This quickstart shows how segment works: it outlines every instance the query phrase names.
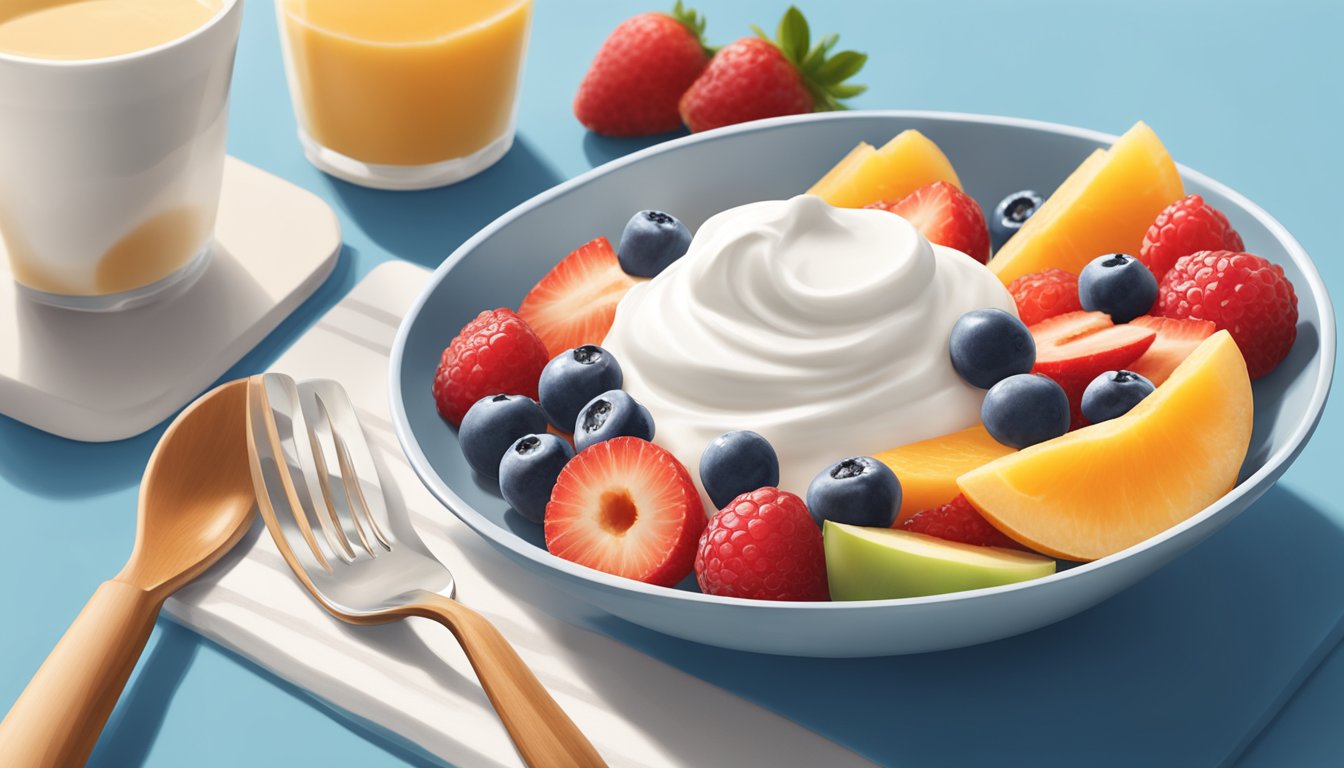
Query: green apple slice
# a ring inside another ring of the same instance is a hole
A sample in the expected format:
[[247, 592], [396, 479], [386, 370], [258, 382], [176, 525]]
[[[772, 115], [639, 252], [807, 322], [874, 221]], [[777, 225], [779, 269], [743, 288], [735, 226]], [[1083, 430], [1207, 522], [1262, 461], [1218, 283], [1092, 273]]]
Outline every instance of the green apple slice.
[[863, 527], [826, 521], [823, 528], [825, 555], [831, 598], [835, 600], [874, 600], [933, 595], [1010, 584], [1054, 574], [1056, 561], [1039, 555], [1003, 548], [970, 545], [898, 529]]

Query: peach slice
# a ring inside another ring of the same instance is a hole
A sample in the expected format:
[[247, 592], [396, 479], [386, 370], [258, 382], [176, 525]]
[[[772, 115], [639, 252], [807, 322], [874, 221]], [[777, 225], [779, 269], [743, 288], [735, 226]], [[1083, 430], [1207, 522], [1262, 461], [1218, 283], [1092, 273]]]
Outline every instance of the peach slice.
[[1003, 445], [990, 436], [981, 424], [963, 430], [876, 453], [873, 457], [888, 466], [897, 475], [902, 487], [902, 502], [894, 528], [921, 511], [947, 503], [960, 493], [956, 483], [958, 477], [989, 462], [1015, 452], [1013, 448]]
[[838, 187], [838, 182], [876, 153], [877, 149], [867, 142], [860, 142], [808, 190], [808, 194], [814, 194], [826, 198], [832, 195], [832, 191]]
[[1037, 551], [1071, 560], [1088, 561], [1114, 554], [1178, 524], [1212, 504], [1233, 487], [1250, 445], [1254, 402], [1246, 364], [1231, 335], [1222, 330], [1206, 340], [1179, 365], [1167, 381], [1125, 416], [1084, 428], [993, 461], [958, 478], [958, 486], [974, 507], [1005, 534]]
[[902, 132], [879, 149], [862, 142], [808, 190], [808, 194], [817, 195], [833, 206], [858, 208], [879, 201], [901, 199], [917, 189], [939, 181], [947, 181], [960, 189], [960, 181], [949, 160], [935, 143], [918, 131], [911, 129]]
[[994, 257], [989, 266], [1006, 285], [1023, 275], [1058, 267], [1076, 275], [1094, 257], [1115, 252], [1137, 254], [1145, 234], [1159, 212], [1184, 195], [1183, 185], [1175, 164], [1153, 130], [1140, 121], [1116, 141], [1109, 150], [1097, 150], [1078, 167]]

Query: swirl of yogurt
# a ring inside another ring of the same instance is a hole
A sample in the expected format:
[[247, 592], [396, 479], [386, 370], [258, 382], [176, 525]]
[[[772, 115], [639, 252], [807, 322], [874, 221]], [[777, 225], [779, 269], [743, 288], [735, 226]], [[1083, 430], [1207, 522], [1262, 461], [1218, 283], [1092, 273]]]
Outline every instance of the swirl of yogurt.
[[806, 194], [786, 201], [758, 202], [723, 211], [703, 223], [684, 256], [651, 281], [632, 288], [622, 301], [604, 345], [621, 363], [626, 390], [650, 410], [656, 422], [655, 441], [676, 455], [697, 479], [700, 456], [712, 439], [729, 430], [752, 429], [769, 439], [781, 459], [780, 488], [803, 496], [813, 477], [834, 462], [945, 434], [977, 424], [984, 392], [965, 383], [952, 368], [947, 347], [952, 326], [966, 311], [993, 306], [1016, 314], [1014, 300], [988, 268], [956, 250], [930, 244], [907, 220], [884, 211], [835, 208]]

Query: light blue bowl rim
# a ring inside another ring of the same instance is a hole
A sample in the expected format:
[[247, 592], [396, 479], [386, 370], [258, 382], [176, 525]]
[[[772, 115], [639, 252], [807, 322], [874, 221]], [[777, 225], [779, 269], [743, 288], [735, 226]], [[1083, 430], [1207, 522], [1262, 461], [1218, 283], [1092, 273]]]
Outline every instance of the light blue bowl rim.
[[403, 357], [411, 325], [449, 271], [478, 245], [531, 210], [573, 192], [591, 180], [642, 160], [696, 143], [719, 141], [742, 133], [764, 132], [795, 124], [873, 118], [923, 119], [1013, 127], [1074, 137], [1110, 144], [1118, 135], [1056, 123], [1014, 117], [939, 111], [903, 110], [853, 110], [781, 117], [736, 125], [666, 141], [603, 164], [539, 194], [511, 209], [463, 243], [437, 268], [428, 284], [412, 305], [397, 332], [390, 357], [390, 405], [396, 436], [421, 481], [452, 513], [480, 535], [528, 560], [606, 589], [642, 594], [655, 599], [669, 599], [760, 610], [787, 608], [820, 611], [869, 610], [892, 607], [979, 599], [1081, 577], [1176, 537], [1220, 513], [1236, 499], [1273, 482], [1304, 447], [1321, 418], [1333, 377], [1336, 339], [1334, 311], [1323, 280], [1303, 247], [1273, 216], [1237, 191], [1189, 167], [1177, 164], [1182, 177], [1202, 184], [1229, 198], [1256, 219], [1281, 243], [1304, 277], [1320, 313], [1319, 348], [1321, 363], [1305, 419], [1299, 422], [1285, 444], [1269, 456], [1263, 466], [1208, 508], [1167, 530], [1116, 554], [1045, 577], [1009, 585], [924, 597], [848, 602], [778, 602], [722, 597], [652, 585], [594, 570], [555, 556], [491, 522], [453, 492], [436, 473], [410, 432], [409, 420], [401, 397]]

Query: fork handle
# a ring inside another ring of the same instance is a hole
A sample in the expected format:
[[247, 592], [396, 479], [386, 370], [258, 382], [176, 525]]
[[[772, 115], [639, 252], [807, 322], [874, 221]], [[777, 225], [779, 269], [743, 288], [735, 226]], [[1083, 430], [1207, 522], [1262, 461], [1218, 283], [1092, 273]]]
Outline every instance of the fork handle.
[[83, 765], [94, 747], [150, 635], [164, 599], [130, 584], [110, 579], [99, 587], [31, 680], [0, 725], [0, 752], [7, 766], [27, 768], [52, 768]]
[[498, 630], [485, 618], [455, 600], [433, 594], [427, 594], [407, 611], [412, 615], [436, 620], [451, 630], [463, 648], [483, 687], [524, 761], [533, 768], [605, 768], [606, 763], [589, 741], [554, 700]]

